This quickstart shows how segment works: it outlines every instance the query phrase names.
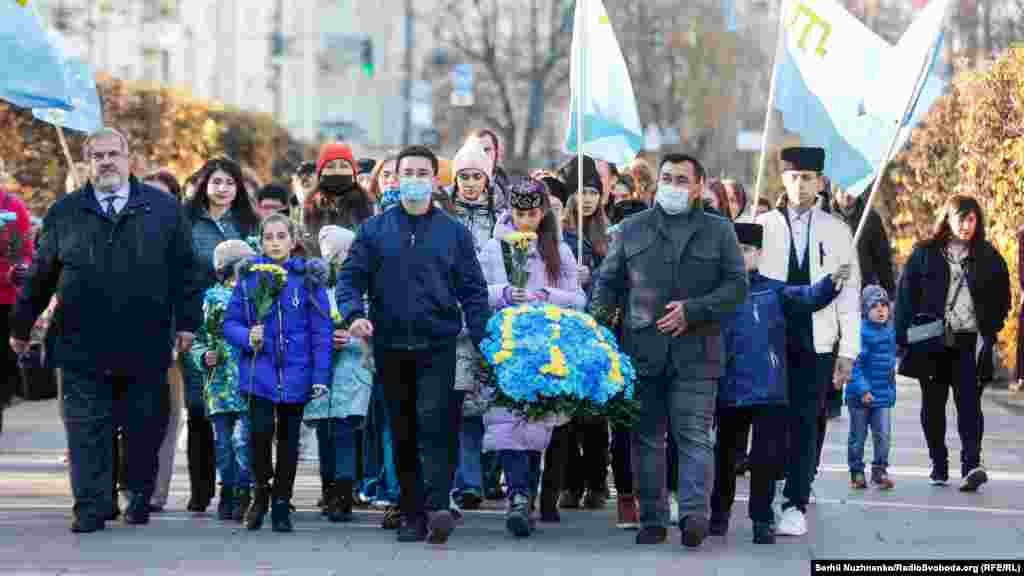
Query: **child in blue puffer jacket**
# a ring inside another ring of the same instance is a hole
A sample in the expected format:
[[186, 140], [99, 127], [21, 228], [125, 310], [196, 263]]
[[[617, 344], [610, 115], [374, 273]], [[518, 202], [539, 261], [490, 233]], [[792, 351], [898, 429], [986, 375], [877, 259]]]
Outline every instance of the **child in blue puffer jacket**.
[[865, 476], [864, 450], [868, 428], [872, 431], [874, 454], [871, 483], [883, 490], [893, 489], [894, 483], [887, 474], [891, 420], [890, 413], [895, 401], [896, 340], [894, 328], [890, 322], [890, 300], [885, 290], [877, 285], [868, 285], [862, 291], [863, 318], [861, 332], [861, 352], [854, 366], [851, 379], [846, 388], [846, 402], [850, 416], [848, 444], [848, 461], [851, 477], [851, 486], [856, 489], [864, 489], [868, 486]]
[[[273, 478], [272, 528], [276, 532], [292, 532], [290, 504], [298, 463], [298, 444], [304, 406], [314, 395], [329, 392], [333, 328], [326, 286], [328, 270], [321, 260], [290, 257], [296, 238], [294, 226], [286, 216], [275, 214], [263, 219], [260, 228], [263, 256], [255, 259], [255, 264], [245, 265], [225, 314], [224, 329], [225, 340], [240, 351], [239, 368], [240, 391], [249, 413], [250, 435], [250, 462], [255, 490], [252, 506], [245, 517], [247, 529], [258, 530], [268, 509], [271, 494], [270, 479]], [[274, 272], [260, 270], [257, 265], [285, 270], [284, 286], [264, 315], [258, 318], [254, 300], [263, 283], [276, 283]], [[277, 461], [273, 471], [271, 457], [276, 431]]]

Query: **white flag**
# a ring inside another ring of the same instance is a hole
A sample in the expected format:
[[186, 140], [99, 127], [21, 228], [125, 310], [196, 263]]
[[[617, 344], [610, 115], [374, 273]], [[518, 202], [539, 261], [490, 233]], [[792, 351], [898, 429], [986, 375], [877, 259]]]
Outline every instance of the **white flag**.
[[624, 57], [615, 37], [611, 21], [601, 0], [577, 0], [572, 46], [570, 119], [566, 137], [566, 151], [577, 154], [577, 106], [583, 105], [583, 153], [593, 158], [617, 164], [629, 163], [643, 148], [644, 138], [632, 85]]

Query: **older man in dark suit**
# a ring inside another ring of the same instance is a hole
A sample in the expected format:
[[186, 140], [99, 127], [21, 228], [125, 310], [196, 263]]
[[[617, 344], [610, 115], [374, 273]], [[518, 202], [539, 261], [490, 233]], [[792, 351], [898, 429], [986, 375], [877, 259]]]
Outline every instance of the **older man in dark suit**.
[[719, 376], [723, 373], [724, 359], [720, 320], [735, 310], [746, 298], [749, 287], [742, 254], [731, 221], [703, 212], [701, 201], [705, 172], [697, 159], [681, 154], [669, 154], [661, 162], [654, 208], [626, 219], [599, 271], [592, 301], [593, 314], [604, 322], [621, 311], [624, 350], [631, 356], [638, 371], [637, 396], [643, 406], [640, 421], [635, 431], [641, 523], [637, 544], [659, 544], [667, 539], [668, 510], [659, 504], [664, 484], [666, 431], [669, 422], [678, 453], [678, 502], [683, 545], [698, 547], [706, 536], [713, 447], [710, 435]]
[[201, 321], [201, 291], [198, 283], [190, 226], [175, 198], [130, 177], [131, 154], [125, 136], [106, 127], [88, 137], [83, 151], [91, 166], [91, 182], [55, 203], [44, 218], [38, 251], [11, 318], [11, 347], [18, 353], [24, 352], [32, 325], [55, 293], [59, 302], [52, 321], [49, 352], [54, 366], [62, 369], [64, 419], [70, 453], [70, 475], [74, 502], [72, 532], [92, 532], [103, 529], [113, 507], [112, 472], [112, 441], [115, 425], [124, 428], [127, 465], [125, 484], [132, 497], [123, 519], [130, 524], [145, 524], [149, 517], [149, 503], [154, 487], [158, 454], [168, 420], [169, 392], [166, 375], [171, 362], [173, 329], [178, 352], [186, 352]]

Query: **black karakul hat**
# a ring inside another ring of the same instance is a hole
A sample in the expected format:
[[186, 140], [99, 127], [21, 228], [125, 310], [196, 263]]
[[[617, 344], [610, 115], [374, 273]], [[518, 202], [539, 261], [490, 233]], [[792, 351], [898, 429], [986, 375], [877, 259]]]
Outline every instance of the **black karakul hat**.
[[759, 224], [747, 222], [735, 222], [734, 225], [739, 244], [753, 246], [760, 248], [763, 246], [763, 226]]
[[257, 191], [257, 200], [269, 199], [278, 200], [283, 203], [287, 204], [291, 195], [289, 190], [282, 185], [274, 183], [263, 186]]
[[818, 147], [789, 147], [781, 150], [780, 155], [780, 159], [785, 165], [785, 170], [823, 172], [824, 168], [825, 154], [825, 149]]
[[360, 159], [357, 163], [358, 173], [360, 175], [365, 174], [372, 173], [376, 165], [376, 161], [371, 158]]
[[[583, 156], [583, 188], [592, 188], [599, 191], [603, 189], [602, 183], [595, 160], [588, 156]], [[574, 158], [564, 166], [565, 178], [565, 184], [570, 194], [578, 193], [579, 179], [579, 162], [577, 158]]]
[[509, 191], [509, 203], [513, 208], [521, 210], [527, 210], [544, 207], [544, 198], [547, 193], [547, 189], [542, 182], [532, 179], [524, 179], [512, 185]]

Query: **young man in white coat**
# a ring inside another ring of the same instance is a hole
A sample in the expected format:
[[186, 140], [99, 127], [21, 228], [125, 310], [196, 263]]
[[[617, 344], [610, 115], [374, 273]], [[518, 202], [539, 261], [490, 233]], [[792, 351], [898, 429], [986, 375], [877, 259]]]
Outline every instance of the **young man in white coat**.
[[786, 479], [781, 516], [777, 520], [777, 535], [802, 536], [808, 531], [805, 517], [817, 456], [818, 417], [823, 409], [829, 387], [846, 385], [860, 349], [860, 274], [849, 228], [840, 220], [816, 207], [819, 177], [824, 167], [825, 151], [820, 148], [793, 147], [782, 150], [780, 158], [783, 164], [782, 180], [786, 190], [786, 204], [757, 218], [763, 228], [763, 248], [759, 268], [764, 276], [794, 285], [811, 285], [844, 264], [851, 264], [850, 277], [832, 304], [821, 311], [790, 319], [787, 345], [789, 361], [789, 425], [790, 459], [786, 467]]

